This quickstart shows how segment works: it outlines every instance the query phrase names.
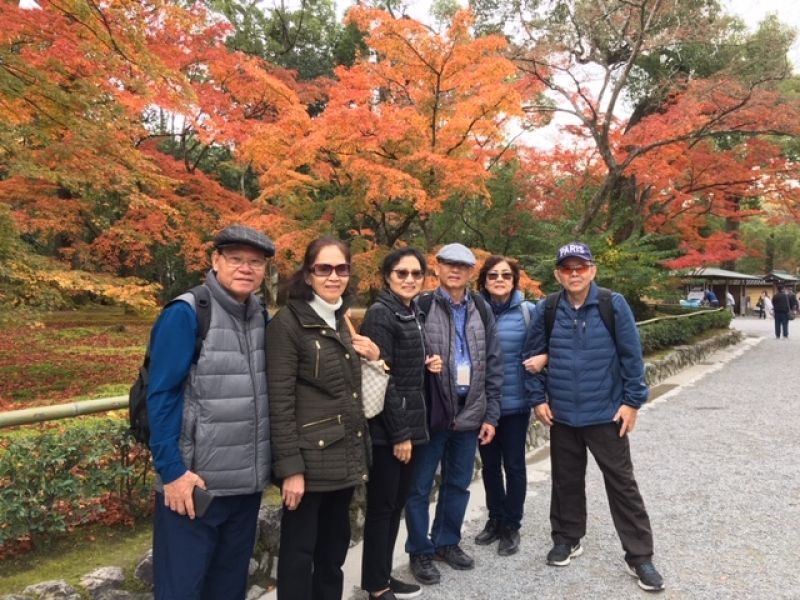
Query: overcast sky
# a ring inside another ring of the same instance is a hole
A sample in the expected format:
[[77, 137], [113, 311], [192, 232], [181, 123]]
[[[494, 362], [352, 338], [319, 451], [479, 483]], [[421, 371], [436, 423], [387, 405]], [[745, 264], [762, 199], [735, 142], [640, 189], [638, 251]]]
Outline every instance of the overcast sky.
[[[769, 13], [776, 13], [784, 24], [800, 29], [800, 0], [721, 0], [722, 5], [729, 12], [740, 16], [751, 29], [755, 29], [760, 21]], [[422, 21], [428, 20], [430, 0], [408, 0], [409, 10], [409, 16]], [[794, 65], [795, 72], [800, 71], [800, 39], [795, 41], [790, 53], [790, 57]], [[353, 3], [346, 0], [337, 0], [337, 6], [341, 12]], [[462, 4], [466, 4], [466, 0], [460, 0]]]

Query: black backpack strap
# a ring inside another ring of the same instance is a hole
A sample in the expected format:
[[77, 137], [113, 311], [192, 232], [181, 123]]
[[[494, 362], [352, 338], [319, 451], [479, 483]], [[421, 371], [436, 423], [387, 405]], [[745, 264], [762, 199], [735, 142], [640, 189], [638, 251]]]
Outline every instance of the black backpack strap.
[[417, 304], [419, 311], [427, 317], [430, 311], [433, 300], [433, 292], [424, 292], [418, 296], [417, 300]]
[[193, 364], [198, 361], [203, 344], [210, 327], [211, 313], [211, 297], [209, 288], [204, 285], [199, 285], [192, 288], [189, 292], [194, 296], [195, 302], [195, 309], [198, 327], [195, 342], [195, 349], [193, 357]]
[[612, 291], [606, 288], [600, 287], [598, 289], [598, 306], [601, 318], [612, 339], [616, 346], [615, 315], [612, 300]]
[[556, 309], [561, 293], [562, 292], [557, 292], [548, 294], [545, 300], [544, 322], [545, 328], [545, 338], [548, 349], [549, 347], [550, 338], [554, 326], [555, 320]]
[[489, 308], [485, 299], [483, 296], [475, 292], [470, 291], [470, 293], [478, 311], [485, 329], [486, 329], [489, 319], [488, 312]]

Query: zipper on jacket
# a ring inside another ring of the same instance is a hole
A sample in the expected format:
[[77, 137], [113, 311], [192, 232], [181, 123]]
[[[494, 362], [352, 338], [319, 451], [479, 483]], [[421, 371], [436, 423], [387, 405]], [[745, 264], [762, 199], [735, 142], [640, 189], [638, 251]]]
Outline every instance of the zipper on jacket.
[[319, 340], [315, 340], [316, 353], [315, 370], [315, 378], [319, 378], [319, 368], [320, 358], [321, 346]]
[[257, 388], [255, 382], [255, 375], [252, 362], [253, 358], [250, 346], [250, 341], [247, 317], [247, 305], [245, 305], [243, 315], [243, 326], [246, 354], [247, 361], [250, 373], [250, 378], [253, 391], [254, 413], [255, 418], [254, 445], [254, 471], [257, 481], [258, 475], [258, 461], [259, 457], [258, 452], [259, 421], [258, 408], [258, 401]]
[[424, 414], [423, 430], [425, 437], [425, 441], [430, 441], [430, 436], [427, 424], [427, 405], [425, 397], [425, 385], [426, 367], [425, 362], [427, 358], [427, 348], [425, 342], [425, 337], [422, 325], [419, 320], [417, 315], [415, 312], [415, 320], [420, 338], [420, 346], [422, 350], [423, 365], [420, 386], [420, 395], [422, 399]]
[[342, 421], [342, 414], [337, 414], [337, 415], [314, 421], [305, 424], [300, 427], [302, 428], [306, 428], [326, 423], [331, 421], [335, 421], [340, 425]]

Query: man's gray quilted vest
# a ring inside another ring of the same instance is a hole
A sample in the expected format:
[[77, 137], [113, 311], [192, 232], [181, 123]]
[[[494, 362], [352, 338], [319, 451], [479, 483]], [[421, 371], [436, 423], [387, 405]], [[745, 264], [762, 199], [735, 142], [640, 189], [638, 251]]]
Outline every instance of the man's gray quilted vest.
[[[471, 378], [470, 387], [463, 409], [456, 415], [454, 427], [456, 431], [466, 431], [480, 428], [484, 420], [487, 405], [485, 389], [487, 349], [485, 329], [480, 315], [474, 301], [470, 301], [467, 308], [466, 331], [471, 363]], [[438, 354], [443, 358], [442, 379], [445, 383], [445, 388], [452, 401], [456, 398], [454, 363], [456, 338], [453, 318], [446, 300], [435, 292], [425, 324], [425, 332], [430, 345], [428, 354]]]
[[[248, 494], [263, 490], [269, 481], [269, 471], [271, 462], [269, 434], [270, 430], [265, 365], [265, 321], [263, 309], [253, 295], [244, 306], [228, 295], [210, 271], [205, 283], [211, 290], [211, 322], [197, 364], [192, 366], [184, 388], [183, 420], [180, 441], [180, 447], [185, 466], [204, 479], [208, 489], [218, 496]], [[179, 298], [194, 306], [194, 296], [185, 294]]]

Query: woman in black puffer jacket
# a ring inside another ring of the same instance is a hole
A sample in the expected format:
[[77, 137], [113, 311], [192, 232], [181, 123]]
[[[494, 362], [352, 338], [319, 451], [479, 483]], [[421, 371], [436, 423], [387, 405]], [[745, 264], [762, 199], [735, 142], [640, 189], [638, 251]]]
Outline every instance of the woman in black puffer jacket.
[[420, 594], [420, 587], [391, 578], [392, 557], [399, 526], [401, 513], [410, 486], [414, 445], [428, 443], [429, 437], [423, 387], [426, 353], [422, 331], [413, 300], [420, 293], [427, 269], [423, 255], [415, 249], [403, 248], [391, 252], [384, 260], [381, 270], [385, 285], [376, 302], [368, 309], [360, 332], [375, 342], [380, 349], [381, 356], [391, 369], [383, 412], [369, 420], [373, 459], [368, 480], [362, 568], [362, 587], [374, 598], [413, 598]]

